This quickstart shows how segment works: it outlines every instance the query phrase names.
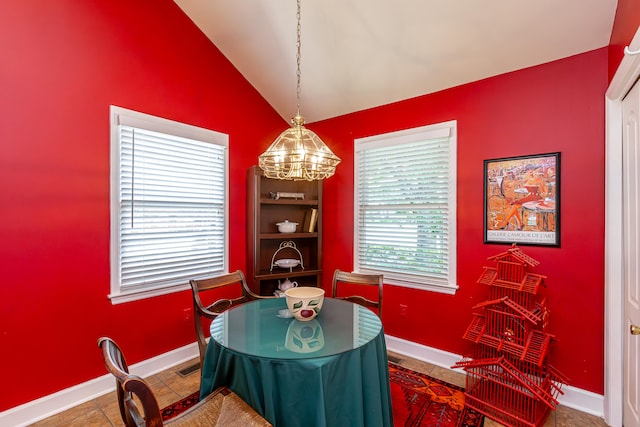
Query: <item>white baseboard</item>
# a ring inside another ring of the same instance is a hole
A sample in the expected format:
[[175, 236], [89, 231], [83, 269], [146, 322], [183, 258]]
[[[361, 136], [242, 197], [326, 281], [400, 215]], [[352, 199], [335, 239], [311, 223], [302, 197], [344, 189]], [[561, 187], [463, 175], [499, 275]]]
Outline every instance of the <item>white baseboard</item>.
[[[113, 376], [108, 373], [102, 376], [13, 408], [0, 413], [0, 426], [20, 427], [29, 425], [46, 418], [115, 390], [115, 381]], [[147, 377], [192, 359], [198, 357], [198, 350], [196, 342], [171, 351], [133, 365], [129, 367], [132, 373], [142, 377]]]
[[[111, 374], [106, 374], [102, 376], [0, 413], [0, 426], [22, 427], [56, 414], [114, 390], [114, 380]], [[449, 369], [462, 358], [462, 356], [387, 335], [386, 344], [388, 350]], [[131, 372], [142, 377], [146, 377], [170, 368], [184, 362], [198, 357], [197, 345], [193, 343], [180, 348], [130, 366]], [[603, 418], [604, 410], [604, 396], [566, 385], [562, 389], [564, 393], [559, 396], [558, 400], [562, 405]]]
[[[451, 369], [454, 364], [463, 358], [462, 356], [440, 350], [398, 338], [385, 335], [387, 349], [393, 352], [401, 354], [445, 368]], [[567, 385], [562, 386], [563, 394], [558, 395], [558, 400], [561, 405], [586, 413], [597, 416], [602, 418], [604, 413], [604, 396]]]

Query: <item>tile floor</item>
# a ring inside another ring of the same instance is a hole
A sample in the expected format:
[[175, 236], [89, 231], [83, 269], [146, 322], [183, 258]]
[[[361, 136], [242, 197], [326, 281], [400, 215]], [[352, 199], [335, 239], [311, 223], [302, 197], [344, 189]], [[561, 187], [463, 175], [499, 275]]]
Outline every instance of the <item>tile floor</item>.
[[[96, 427], [123, 426], [114, 391], [56, 415], [31, 425], [38, 427], [56, 427], [60, 426], [71, 427]], [[199, 386], [200, 373], [199, 368], [188, 375], [182, 376], [178, 372], [199, 362], [197, 358], [147, 378], [159, 401], [160, 407], [164, 407], [198, 390]], [[607, 427], [606, 423], [600, 418], [561, 406], [547, 419], [543, 427]], [[389, 356], [394, 359], [400, 359], [399, 364], [412, 369], [464, 387], [465, 383], [465, 378], [464, 374], [390, 352]], [[501, 427], [502, 425], [490, 419], [485, 419], [484, 427]]]

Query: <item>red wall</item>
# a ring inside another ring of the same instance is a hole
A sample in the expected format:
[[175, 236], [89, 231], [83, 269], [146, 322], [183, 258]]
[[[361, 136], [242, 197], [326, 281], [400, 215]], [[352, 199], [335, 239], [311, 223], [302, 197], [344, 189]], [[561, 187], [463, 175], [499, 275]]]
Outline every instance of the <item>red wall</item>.
[[[3, 281], [0, 294], [0, 365], [5, 367], [3, 380], [14, 388], [0, 400], [0, 411], [105, 374], [95, 343], [99, 335], [111, 335], [123, 345], [131, 364], [194, 342], [191, 322], [184, 321], [183, 310], [192, 305], [187, 292], [113, 306], [109, 300], [109, 104], [113, 104], [230, 134], [231, 173], [230, 196], [230, 269], [245, 268], [245, 173], [258, 155], [287, 125], [170, 0], [116, 0], [97, 2], [66, 0], [4, 0], [0, 2], [0, 254]], [[525, 251], [541, 262], [539, 271], [548, 276], [552, 332], [557, 334], [553, 363], [578, 387], [602, 394], [603, 382], [604, 91], [607, 83], [607, 50], [601, 50], [390, 105], [310, 125], [344, 158], [335, 176], [325, 182], [324, 200], [325, 272], [352, 267], [352, 211], [353, 138], [454, 119], [458, 120], [458, 282], [461, 289], [453, 296], [387, 286], [385, 290], [385, 327], [388, 334], [455, 353], [466, 353], [471, 346], [460, 337], [471, 319], [472, 305], [485, 300], [486, 290], [475, 284], [487, 257], [506, 248], [502, 245], [484, 245], [482, 238], [482, 161], [487, 158], [562, 151], [562, 246], [558, 248], [525, 247]], [[400, 318], [398, 305], [408, 304], [408, 318]], [[325, 286], [332, 275], [324, 274]]]
[[0, 411], [105, 374], [96, 343], [98, 336], [111, 335], [123, 346], [131, 364], [194, 342], [193, 323], [184, 320], [183, 310], [191, 306], [190, 291], [114, 306], [107, 298], [109, 287], [109, 105], [113, 104], [230, 134], [231, 177], [230, 184], [230, 269], [245, 268], [246, 169], [255, 162], [257, 154], [287, 125], [171, 0], [113, 0], [96, 2], [71, 0], [1, 0], [0, 5], [0, 253], [2, 281], [0, 300], [0, 364], [3, 368], [3, 384], [11, 384], [11, 393], [2, 393]]
[[609, 62], [609, 80], [612, 79], [624, 55], [624, 48], [629, 45], [635, 34], [640, 24], [640, 2], [636, 0], [618, 0], [613, 29], [610, 39]]
[[[310, 125], [343, 160], [335, 176], [326, 181], [324, 192], [323, 230], [325, 246], [333, 249], [322, 254], [324, 271], [352, 268], [353, 186], [353, 139], [362, 137], [456, 119], [458, 126], [457, 234], [459, 290], [455, 296], [390, 286], [384, 288], [385, 309], [384, 318], [385, 332], [390, 335], [458, 354], [467, 354], [471, 348], [470, 343], [461, 338], [472, 317], [472, 306], [487, 299], [487, 287], [476, 284], [488, 256], [504, 251], [508, 246], [483, 243], [483, 159], [553, 152], [561, 152], [561, 248], [527, 246], [522, 249], [541, 263], [536, 271], [547, 276], [550, 316], [550, 331], [558, 339], [552, 350], [552, 364], [571, 379], [570, 385], [603, 394], [604, 192], [604, 95], [607, 85], [607, 48], [603, 49], [424, 96]], [[398, 306], [406, 303], [408, 315], [403, 319]], [[328, 287], [329, 275], [324, 274], [324, 285]]]

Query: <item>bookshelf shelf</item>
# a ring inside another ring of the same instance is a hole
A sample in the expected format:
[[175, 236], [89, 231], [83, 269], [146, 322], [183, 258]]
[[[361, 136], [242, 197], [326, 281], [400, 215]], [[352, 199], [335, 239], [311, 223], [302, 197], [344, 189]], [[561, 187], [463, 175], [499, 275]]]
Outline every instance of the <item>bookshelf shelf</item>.
[[[298, 233], [286, 233], [287, 238], [307, 238], [314, 239], [318, 237], [318, 233], [314, 232], [315, 233], [305, 232]], [[259, 236], [260, 239], [276, 239], [283, 240], [283, 233], [261, 233]]]

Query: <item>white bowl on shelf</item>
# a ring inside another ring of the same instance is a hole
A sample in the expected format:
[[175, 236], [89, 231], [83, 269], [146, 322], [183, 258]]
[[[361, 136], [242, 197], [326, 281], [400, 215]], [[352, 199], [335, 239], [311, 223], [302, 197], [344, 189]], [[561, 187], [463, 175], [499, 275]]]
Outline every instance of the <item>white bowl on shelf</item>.
[[277, 223], [278, 231], [281, 233], [294, 233], [296, 230], [298, 223], [285, 220], [285, 221]]

